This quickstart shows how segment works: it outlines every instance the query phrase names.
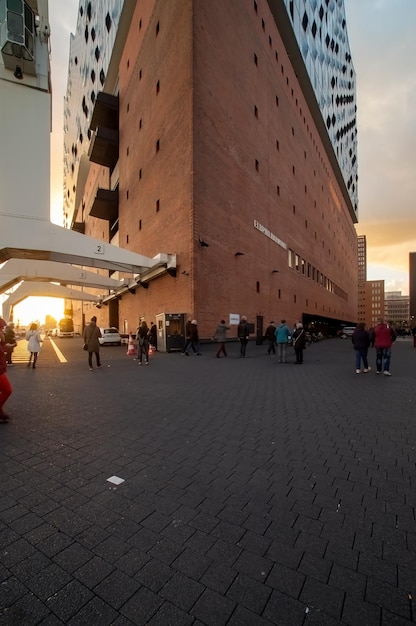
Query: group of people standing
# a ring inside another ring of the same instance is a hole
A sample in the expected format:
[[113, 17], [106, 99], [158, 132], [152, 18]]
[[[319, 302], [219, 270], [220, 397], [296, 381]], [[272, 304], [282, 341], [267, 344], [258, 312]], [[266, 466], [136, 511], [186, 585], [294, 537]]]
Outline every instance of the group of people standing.
[[[378, 323], [374, 328], [367, 330], [364, 323], [358, 323], [352, 335], [352, 342], [355, 353], [356, 374], [371, 372], [371, 368], [368, 363], [368, 349], [370, 345], [376, 348], [376, 373], [391, 376], [390, 368], [391, 354], [391, 349], [393, 344], [397, 337], [395, 329], [389, 324], [385, 322], [383, 318], [379, 318]], [[363, 369], [361, 369], [361, 361], [363, 365]]]
[[156, 325], [152, 322], [149, 328], [145, 320], [143, 320], [137, 329], [136, 333], [137, 351], [137, 358], [139, 365], [142, 365], [144, 359], [145, 366], [149, 364], [149, 351], [151, 346], [154, 351], [157, 351], [157, 332]]
[[[0, 317], [0, 423], [8, 423], [9, 417], [3, 408], [6, 402], [12, 393], [12, 388], [7, 375], [7, 368], [13, 365], [12, 360], [13, 349], [17, 346], [16, 336], [13, 323], [7, 324], [5, 320]], [[35, 369], [38, 356], [41, 347], [42, 339], [37, 324], [33, 323], [25, 335], [28, 342], [28, 348], [30, 355], [28, 366]]]
[[296, 322], [292, 331], [283, 318], [277, 328], [273, 320], [271, 321], [265, 332], [265, 338], [268, 342], [268, 355], [276, 354], [276, 347], [277, 347], [279, 363], [287, 363], [287, 347], [291, 341], [294, 350], [296, 359], [295, 364], [303, 364], [303, 354], [306, 344], [306, 334], [301, 322]]

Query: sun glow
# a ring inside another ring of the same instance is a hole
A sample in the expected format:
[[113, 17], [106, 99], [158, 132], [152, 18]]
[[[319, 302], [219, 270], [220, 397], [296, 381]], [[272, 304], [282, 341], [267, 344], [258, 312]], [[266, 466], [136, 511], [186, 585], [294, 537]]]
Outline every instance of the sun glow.
[[64, 317], [64, 299], [60, 298], [44, 297], [31, 296], [15, 306], [13, 310], [13, 320], [16, 326], [27, 326], [33, 322], [38, 322], [42, 325], [44, 324], [46, 315], [50, 315], [57, 321]]

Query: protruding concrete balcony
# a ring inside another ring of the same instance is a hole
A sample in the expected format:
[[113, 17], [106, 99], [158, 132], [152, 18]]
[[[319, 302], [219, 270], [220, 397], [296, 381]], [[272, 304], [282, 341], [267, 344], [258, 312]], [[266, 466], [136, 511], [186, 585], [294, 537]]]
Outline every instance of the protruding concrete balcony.
[[99, 127], [110, 128], [108, 129], [119, 130], [119, 97], [102, 92], [98, 92], [95, 103], [90, 124], [90, 128], [93, 132]]
[[103, 127], [97, 127], [91, 140], [88, 156], [91, 161], [100, 165], [113, 169], [118, 160], [119, 150], [119, 131]]
[[118, 217], [118, 190], [110, 190], [101, 188], [97, 188], [97, 192], [90, 212], [90, 216], [112, 222]]

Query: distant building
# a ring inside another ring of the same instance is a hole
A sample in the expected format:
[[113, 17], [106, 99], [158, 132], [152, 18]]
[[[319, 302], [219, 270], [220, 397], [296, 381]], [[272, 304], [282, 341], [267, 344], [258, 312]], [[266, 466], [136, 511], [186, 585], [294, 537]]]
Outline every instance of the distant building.
[[416, 252], [410, 252], [409, 255], [409, 313], [409, 318], [411, 327], [414, 327], [416, 324]]
[[366, 288], [367, 266], [367, 250], [366, 235], [358, 235], [357, 240], [357, 249], [358, 271], [358, 297], [357, 318], [357, 322], [362, 322], [366, 323], [367, 318], [366, 315]]
[[377, 324], [379, 318], [384, 318], [385, 310], [385, 297], [384, 292], [385, 280], [376, 280], [374, 281], [366, 281], [365, 299], [366, 303], [366, 317], [365, 322], [368, 328], [373, 327]]
[[397, 326], [407, 327], [409, 325], [410, 313], [410, 296], [402, 295], [401, 291], [385, 292], [385, 312], [384, 316], [386, 320], [393, 322]]

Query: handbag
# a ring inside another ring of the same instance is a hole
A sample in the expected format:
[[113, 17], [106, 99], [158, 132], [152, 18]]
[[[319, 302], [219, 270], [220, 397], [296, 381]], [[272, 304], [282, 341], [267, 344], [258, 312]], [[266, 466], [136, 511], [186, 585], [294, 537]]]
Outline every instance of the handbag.
[[85, 343], [83, 345], [83, 350], [88, 351], [88, 345], [89, 344]]

